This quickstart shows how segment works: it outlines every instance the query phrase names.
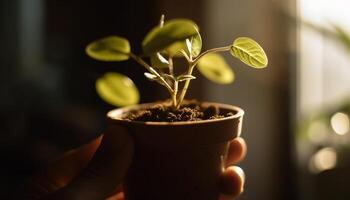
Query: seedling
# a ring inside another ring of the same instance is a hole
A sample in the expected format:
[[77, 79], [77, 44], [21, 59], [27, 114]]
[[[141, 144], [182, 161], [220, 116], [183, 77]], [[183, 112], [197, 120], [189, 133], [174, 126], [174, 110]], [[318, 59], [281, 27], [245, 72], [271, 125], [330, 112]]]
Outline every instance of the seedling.
[[[185, 97], [191, 81], [197, 78], [191, 74], [196, 67], [202, 75], [214, 82], [220, 84], [228, 84], [234, 81], [234, 73], [219, 52], [230, 52], [233, 57], [238, 59], [247, 65], [259, 69], [267, 66], [268, 60], [264, 51], [258, 43], [247, 37], [240, 37], [235, 39], [232, 44], [226, 46], [211, 49], [201, 52], [202, 46], [202, 41], [198, 27], [193, 21], [186, 19], [173, 19], [165, 22], [162, 14], [159, 24], [150, 31], [145, 37], [142, 43], [143, 55], [135, 55], [131, 50], [129, 41], [123, 37], [117, 36], [109, 36], [98, 40], [89, 44], [86, 48], [86, 53], [91, 57], [97, 60], [110, 62], [117, 61], [124, 61], [129, 59], [133, 59], [147, 70], [144, 74], [147, 79], [154, 81], [164, 86], [169, 93], [174, 108], [179, 108]], [[139, 99], [139, 94], [137, 89], [133, 82], [127, 77], [121, 74], [113, 72], [109, 72], [97, 80], [96, 87], [98, 93], [102, 99], [111, 104], [118, 106], [124, 106], [138, 103]], [[187, 70], [179, 74], [174, 74], [174, 59], [183, 58], [187, 61]], [[148, 62], [144, 59], [148, 57]]]

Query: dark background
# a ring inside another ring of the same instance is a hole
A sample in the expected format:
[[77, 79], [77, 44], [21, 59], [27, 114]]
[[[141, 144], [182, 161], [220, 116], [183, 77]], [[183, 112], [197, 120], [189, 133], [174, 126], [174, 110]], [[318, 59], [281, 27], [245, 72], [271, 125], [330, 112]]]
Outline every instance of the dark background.
[[[156, 84], [148, 82], [143, 76], [143, 68], [132, 61], [117, 63], [104, 63], [92, 60], [85, 55], [84, 48], [89, 42], [101, 37], [113, 34], [128, 37], [135, 52], [140, 52], [140, 43], [149, 29], [158, 23], [160, 15], [164, 13], [167, 18], [184, 17], [193, 19], [201, 28], [205, 49], [220, 46], [232, 41], [233, 37], [244, 36], [254, 37], [267, 51], [270, 60], [269, 69], [257, 72], [247, 68], [237, 62], [230, 62], [236, 72], [236, 82], [231, 86], [217, 86], [201, 78], [191, 85], [189, 98], [195, 97], [204, 100], [216, 101], [238, 105], [244, 108], [246, 112], [243, 135], [246, 139], [249, 147], [248, 156], [241, 166], [245, 169], [247, 180], [245, 192], [240, 199], [281, 199], [285, 200], [297, 198], [291, 131], [290, 99], [294, 92], [290, 85], [294, 76], [294, 52], [290, 50], [288, 40], [294, 37], [290, 22], [276, 4], [286, 1], [255, 0], [251, 1], [220, 1], [206, 0], [200, 1], [188, 0], [170, 1], [150, 0], [146, 1], [128, 0], [101, 1], [35, 0], [1, 0], [0, 5], [0, 34], [1, 38], [0, 59], [0, 126], [0, 199], [5, 199], [21, 184], [23, 180], [64, 152], [87, 142], [101, 133], [106, 126], [105, 113], [113, 107], [103, 102], [97, 95], [94, 88], [94, 81], [106, 71], [117, 71], [127, 75], [133, 79], [141, 92], [141, 103], [167, 98], [165, 91]], [[290, 1], [292, 9], [295, 1]]]

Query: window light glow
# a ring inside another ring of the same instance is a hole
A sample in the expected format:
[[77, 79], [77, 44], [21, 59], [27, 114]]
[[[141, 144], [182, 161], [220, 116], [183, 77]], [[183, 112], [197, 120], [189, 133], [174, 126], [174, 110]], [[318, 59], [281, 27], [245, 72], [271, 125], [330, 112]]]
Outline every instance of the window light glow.
[[327, 170], [332, 169], [336, 166], [337, 162], [337, 154], [334, 148], [328, 147], [326, 147], [316, 152], [311, 158], [309, 165], [310, 171], [314, 173], [318, 173]]
[[349, 116], [347, 114], [339, 112], [336, 112], [331, 118], [331, 126], [335, 133], [339, 135], [344, 135], [349, 132], [350, 123]]

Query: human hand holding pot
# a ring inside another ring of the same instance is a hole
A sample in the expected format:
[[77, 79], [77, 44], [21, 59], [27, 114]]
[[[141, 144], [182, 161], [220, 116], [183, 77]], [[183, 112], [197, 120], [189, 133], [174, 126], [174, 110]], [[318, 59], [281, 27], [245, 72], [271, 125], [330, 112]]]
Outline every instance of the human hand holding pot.
[[[134, 143], [126, 129], [115, 125], [107, 129], [104, 135], [94, 140], [89, 143], [67, 153], [34, 176], [23, 186], [17, 198], [31, 200], [37, 199], [48, 200], [71, 200], [75, 199], [94, 200], [108, 199], [109, 200], [123, 200], [124, 196], [120, 185], [128, 170], [133, 159], [134, 147]], [[237, 163], [244, 157], [246, 150], [246, 146], [243, 138], [236, 138], [230, 142], [226, 163], [226, 168], [221, 175], [218, 187], [222, 194], [220, 199], [231, 199], [239, 195], [242, 191], [244, 180], [243, 171], [238, 167], [232, 166]]]

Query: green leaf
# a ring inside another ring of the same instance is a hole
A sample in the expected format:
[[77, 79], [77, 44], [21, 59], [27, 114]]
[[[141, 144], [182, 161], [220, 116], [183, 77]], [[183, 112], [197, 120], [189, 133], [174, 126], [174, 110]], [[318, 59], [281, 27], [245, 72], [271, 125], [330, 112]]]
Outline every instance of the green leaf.
[[155, 68], [167, 68], [169, 64], [168, 60], [167, 60], [159, 53], [155, 53], [150, 56], [151, 66]]
[[136, 104], [139, 102], [139, 93], [137, 88], [134, 84], [132, 80], [126, 76], [118, 73], [113, 72], [109, 72], [100, 77], [96, 82], [96, 88], [97, 92], [102, 99], [108, 103], [113, 105], [116, 106], [124, 106]]
[[95, 41], [89, 44], [86, 48], [86, 53], [91, 57], [97, 60], [104, 61], [121, 61], [129, 59], [130, 47], [129, 41], [127, 39], [117, 36], [109, 36]]
[[147, 55], [157, 52], [159, 52], [176, 42], [184, 40], [196, 34], [197, 25], [190, 20], [184, 19], [174, 19], [168, 21], [164, 23], [163, 27], [158, 26], [152, 29], [146, 36], [142, 43], [144, 53]]
[[162, 51], [164, 54], [174, 57], [181, 57], [183, 56], [181, 52], [179, 51], [181, 50], [183, 50], [181, 49], [186, 50], [186, 45], [184, 41], [179, 41], [181, 42], [176, 42], [172, 44]]
[[258, 43], [251, 39], [246, 37], [238, 37], [233, 43], [231, 47], [231, 51], [230, 51], [232, 55], [240, 60], [249, 66], [256, 68], [263, 68], [267, 66], [268, 62], [267, 56], [262, 48]]
[[177, 77], [177, 81], [180, 82], [188, 80], [196, 79], [196, 77], [192, 75], [186, 74], [182, 74], [184, 75], [181, 75]]
[[205, 76], [208, 79], [216, 83], [221, 84], [228, 84], [234, 81], [234, 74], [232, 69], [228, 65], [225, 60], [221, 55], [215, 53], [211, 53], [206, 55], [199, 59], [198, 64], [198, 68], [199, 72]]

